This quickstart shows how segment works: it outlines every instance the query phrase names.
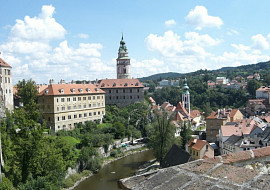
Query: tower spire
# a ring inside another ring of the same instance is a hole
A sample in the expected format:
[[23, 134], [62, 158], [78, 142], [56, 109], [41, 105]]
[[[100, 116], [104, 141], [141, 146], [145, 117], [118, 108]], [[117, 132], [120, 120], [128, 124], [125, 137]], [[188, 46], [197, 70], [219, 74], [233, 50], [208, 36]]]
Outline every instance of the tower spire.
[[187, 80], [186, 77], [184, 80], [184, 84], [182, 88], [183, 92], [182, 93], [182, 103], [184, 107], [187, 111], [189, 115], [188, 116], [189, 120], [190, 118], [190, 97], [189, 88], [187, 84]]
[[123, 38], [123, 31], [122, 34], [122, 38], [121, 36], [120, 46], [118, 51], [117, 66], [117, 79], [129, 79], [131, 78], [130, 69], [130, 58], [128, 56], [128, 50], [125, 44], [125, 42]]

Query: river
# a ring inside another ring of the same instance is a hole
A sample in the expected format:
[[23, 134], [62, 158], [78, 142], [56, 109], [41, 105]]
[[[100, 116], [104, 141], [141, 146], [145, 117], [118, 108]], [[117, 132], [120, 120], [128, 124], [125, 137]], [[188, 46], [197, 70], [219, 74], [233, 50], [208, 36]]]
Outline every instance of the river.
[[153, 152], [150, 150], [149, 150], [137, 153], [125, 157], [110, 163], [106, 165], [96, 174], [88, 178], [82, 182], [76, 187], [75, 186], [74, 190], [120, 190], [117, 186], [117, 181], [122, 178], [130, 177], [130, 176], [134, 175], [134, 173], [139, 167], [140, 166], [153, 159], [154, 159]]

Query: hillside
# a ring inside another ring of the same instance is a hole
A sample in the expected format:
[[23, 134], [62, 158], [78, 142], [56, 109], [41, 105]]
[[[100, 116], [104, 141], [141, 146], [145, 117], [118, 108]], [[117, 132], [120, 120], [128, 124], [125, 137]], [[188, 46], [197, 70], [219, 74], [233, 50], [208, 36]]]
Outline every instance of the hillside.
[[146, 77], [139, 78], [140, 81], [155, 80], [159, 80], [173, 78], [171, 79], [178, 78], [179, 78], [185, 75], [193, 75], [200, 74], [208, 72], [216, 73], [221, 72], [230, 72], [235, 73], [240, 72], [244, 72], [247, 74], [251, 74], [254, 72], [261, 72], [259, 71], [267, 72], [269, 71], [270, 73], [270, 61], [266, 61], [268, 62], [260, 62], [255, 64], [245, 65], [234, 67], [223, 67], [219, 69], [215, 70], [199, 70], [194, 72], [186, 73], [174, 73], [176, 72], [161, 73], [153, 75]]

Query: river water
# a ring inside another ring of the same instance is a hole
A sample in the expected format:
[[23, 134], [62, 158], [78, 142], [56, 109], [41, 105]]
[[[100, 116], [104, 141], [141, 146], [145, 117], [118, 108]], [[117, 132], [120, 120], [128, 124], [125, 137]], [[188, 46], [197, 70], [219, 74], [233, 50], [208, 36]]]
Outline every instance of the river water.
[[151, 160], [154, 159], [153, 152], [150, 150], [146, 150], [148, 151], [145, 151], [130, 155], [110, 163], [106, 165], [96, 174], [88, 178], [79, 184], [74, 190], [120, 190], [117, 186], [117, 181], [120, 179], [132, 176], [137, 169], [142, 165]]

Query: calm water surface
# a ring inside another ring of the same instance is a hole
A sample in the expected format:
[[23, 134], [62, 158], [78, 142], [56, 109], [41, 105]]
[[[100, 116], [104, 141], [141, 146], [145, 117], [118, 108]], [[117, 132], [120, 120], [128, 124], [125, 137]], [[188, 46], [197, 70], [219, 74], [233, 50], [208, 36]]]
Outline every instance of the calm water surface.
[[147, 150], [149, 151], [146, 151], [130, 155], [121, 159], [115, 161], [105, 166], [96, 174], [95, 174], [89, 178], [80, 183], [74, 190], [119, 190], [117, 186], [117, 182], [119, 179], [128, 177], [132, 176], [137, 169], [142, 165], [148, 161], [154, 159], [153, 153], [151, 150]]

